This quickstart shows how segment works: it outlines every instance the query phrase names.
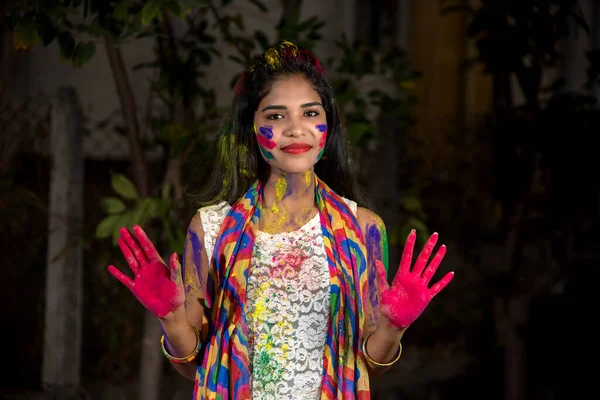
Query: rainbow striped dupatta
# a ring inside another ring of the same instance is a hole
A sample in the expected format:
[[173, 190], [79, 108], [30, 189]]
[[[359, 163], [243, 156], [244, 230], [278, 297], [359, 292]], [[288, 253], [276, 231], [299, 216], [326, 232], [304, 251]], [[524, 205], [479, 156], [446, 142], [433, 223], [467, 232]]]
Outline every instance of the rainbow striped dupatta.
[[[247, 282], [256, 231], [261, 212], [262, 194], [261, 186], [258, 181], [232, 207], [221, 226], [216, 242], [207, 287], [206, 312], [211, 315], [208, 340], [203, 350], [204, 356], [196, 377], [194, 399], [229, 399], [242, 400], [251, 398], [250, 374], [247, 336], [248, 332], [245, 311]], [[344, 200], [317, 177], [315, 190], [330, 273], [330, 315], [324, 352], [323, 381], [321, 399], [370, 399], [368, 371], [361, 349], [362, 329], [364, 322], [362, 293], [367, 285], [365, 241], [356, 218]]]

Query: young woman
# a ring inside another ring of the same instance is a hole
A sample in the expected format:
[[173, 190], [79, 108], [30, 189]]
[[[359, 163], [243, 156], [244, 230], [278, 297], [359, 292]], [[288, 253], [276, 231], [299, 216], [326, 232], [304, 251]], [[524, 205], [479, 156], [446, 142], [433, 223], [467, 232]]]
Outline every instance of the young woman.
[[411, 268], [415, 231], [408, 236], [398, 271], [390, 287], [387, 280], [387, 237], [383, 221], [370, 210], [360, 207], [349, 159], [349, 146], [335, 101], [320, 63], [310, 52], [286, 41], [265, 53], [240, 79], [228, 118], [217, 141], [216, 160], [201, 197], [204, 205], [190, 220], [181, 269], [177, 254], [172, 254], [168, 268], [142, 229], [135, 225], [133, 233], [122, 227], [119, 245], [134, 275], [133, 279], [109, 265], [109, 272], [130, 289], [140, 302], [158, 317], [163, 329], [162, 351], [179, 373], [195, 381], [194, 399], [370, 399], [369, 378], [380, 374], [401, 357], [401, 337], [437, 293], [453, 279], [452, 271], [434, 285], [429, 284], [445, 254], [444, 245], [427, 264], [438, 237], [433, 233]]

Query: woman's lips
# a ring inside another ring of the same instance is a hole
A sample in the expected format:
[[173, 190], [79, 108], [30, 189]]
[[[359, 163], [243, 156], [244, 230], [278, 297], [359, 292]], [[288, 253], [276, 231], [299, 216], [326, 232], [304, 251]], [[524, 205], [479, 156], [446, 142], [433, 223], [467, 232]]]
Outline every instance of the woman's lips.
[[312, 146], [308, 144], [304, 143], [295, 143], [288, 145], [281, 148], [281, 150], [287, 153], [294, 154], [301, 154], [307, 152], [312, 149]]

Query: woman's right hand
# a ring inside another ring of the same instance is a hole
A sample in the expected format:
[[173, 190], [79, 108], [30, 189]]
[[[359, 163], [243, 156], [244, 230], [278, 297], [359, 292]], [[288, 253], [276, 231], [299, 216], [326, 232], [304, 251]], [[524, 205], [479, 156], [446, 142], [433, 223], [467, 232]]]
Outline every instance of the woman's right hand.
[[185, 294], [182, 278], [182, 269], [176, 253], [172, 254], [170, 258], [170, 269], [165, 263], [144, 231], [139, 225], [133, 227], [134, 238], [127, 228], [123, 227], [119, 230], [121, 235], [118, 240], [118, 244], [128, 264], [134, 275], [133, 279], [122, 272], [112, 265], [108, 265], [108, 271], [132, 292], [139, 301], [150, 311], [160, 319], [166, 319], [176, 311], [184, 306]]

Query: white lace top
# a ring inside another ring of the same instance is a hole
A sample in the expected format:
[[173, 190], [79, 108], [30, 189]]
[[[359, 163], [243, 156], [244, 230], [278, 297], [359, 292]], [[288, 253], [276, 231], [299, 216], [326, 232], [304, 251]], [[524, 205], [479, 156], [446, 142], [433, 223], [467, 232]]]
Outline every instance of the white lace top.
[[[252, 396], [254, 400], [289, 398], [311, 400], [319, 399], [323, 372], [323, 357], [329, 314], [329, 292], [330, 278], [318, 213], [310, 221], [296, 231], [276, 234], [257, 233], [248, 280], [246, 311], [248, 325]], [[199, 210], [205, 234], [205, 247], [210, 260], [213, 252], [215, 240], [221, 224], [231, 207], [226, 202], [214, 206], [206, 207]], [[356, 203], [346, 200], [352, 210], [356, 215]]]

